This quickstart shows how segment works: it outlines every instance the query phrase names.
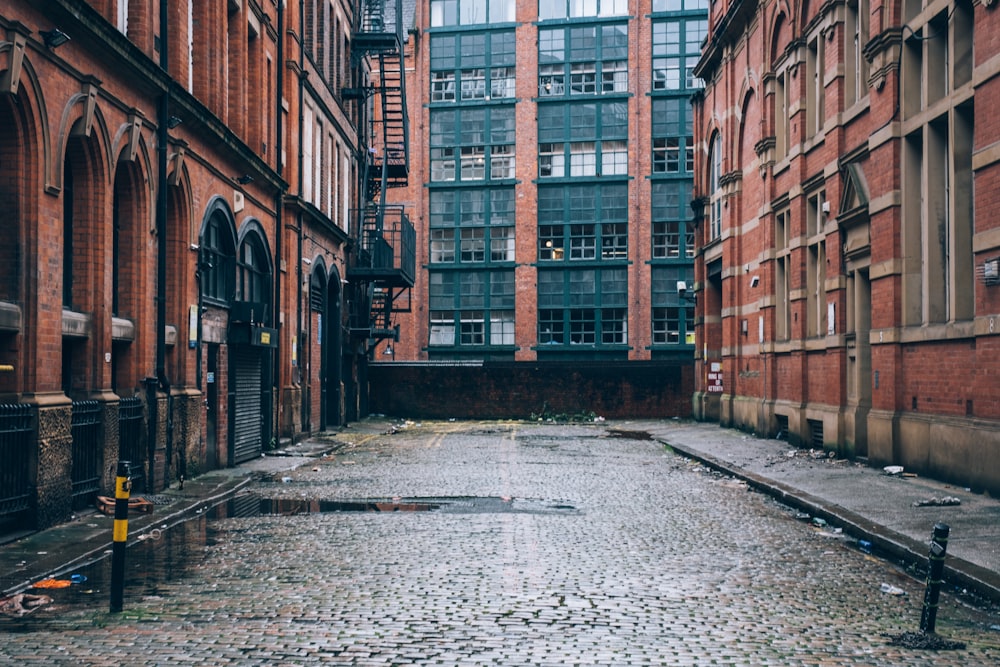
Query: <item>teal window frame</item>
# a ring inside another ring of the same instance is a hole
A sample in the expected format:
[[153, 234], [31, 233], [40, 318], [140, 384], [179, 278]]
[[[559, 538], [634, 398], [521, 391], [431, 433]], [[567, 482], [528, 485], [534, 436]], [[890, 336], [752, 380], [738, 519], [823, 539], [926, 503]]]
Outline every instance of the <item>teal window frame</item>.
[[692, 115], [689, 110], [689, 101], [687, 96], [655, 96], [651, 101], [651, 116], [652, 158], [651, 173], [656, 174], [684, 174], [693, 177], [694, 149]]
[[495, 180], [513, 181], [515, 172], [515, 133], [516, 125], [515, 106], [511, 105], [471, 106], [434, 109], [430, 110], [430, 176], [432, 182], [481, 182]]
[[585, 346], [594, 349], [620, 348], [628, 345], [628, 288], [627, 267], [604, 267], [595, 266], [575, 268], [547, 268], [538, 270], [538, 300], [537, 343], [547, 348], [578, 349]]
[[670, 91], [684, 91], [704, 88], [704, 83], [693, 75], [694, 68], [701, 56], [701, 44], [707, 34], [708, 27], [707, 20], [703, 14], [693, 15], [672, 16], [667, 18], [654, 18], [651, 23], [651, 59], [652, 75], [651, 88], [653, 92]]
[[607, 23], [595, 22], [538, 28], [538, 97], [547, 99], [558, 98], [572, 98], [613, 94], [628, 95], [628, 50], [629, 44], [628, 23], [619, 21]]
[[628, 185], [623, 182], [610, 183], [564, 184], [539, 186], [537, 196], [538, 252], [537, 256], [539, 263], [588, 261], [595, 262], [627, 261], [628, 249]]
[[[440, 266], [497, 265], [513, 265], [514, 257], [515, 222], [514, 217], [515, 196], [513, 187], [497, 188], [464, 188], [432, 189], [429, 194], [430, 265], [436, 268]], [[466, 253], [474, 253], [481, 246], [483, 256], [476, 258]]]
[[693, 345], [688, 340], [689, 335], [694, 336], [694, 311], [693, 304], [681, 298], [676, 285], [679, 280], [690, 281], [690, 267], [682, 264], [667, 264], [650, 266], [652, 346], [663, 346]]
[[513, 267], [500, 269], [483, 267], [477, 270], [433, 270], [428, 273], [429, 348], [509, 348], [514, 346], [515, 287]]
[[431, 28], [504, 23], [509, 23], [515, 21], [516, 0], [431, 0]]
[[628, 15], [628, 0], [538, 0], [538, 14], [539, 20], [560, 20], [578, 18], [621, 16]]
[[516, 78], [516, 45], [514, 29], [452, 33], [431, 33], [430, 38], [430, 100], [432, 104], [478, 103], [501, 100], [514, 101]]
[[626, 100], [605, 100], [538, 105], [538, 179], [551, 179], [608, 176], [627, 176], [628, 160], [628, 105]]

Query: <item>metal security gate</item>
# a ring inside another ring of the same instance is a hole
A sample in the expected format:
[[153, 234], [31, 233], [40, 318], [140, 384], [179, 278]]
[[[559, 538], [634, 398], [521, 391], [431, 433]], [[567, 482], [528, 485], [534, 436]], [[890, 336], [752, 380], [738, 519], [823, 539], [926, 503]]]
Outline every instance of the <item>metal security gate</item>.
[[31, 505], [32, 490], [31, 477], [31, 452], [34, 441], [34, 413], [30, 405], [9, 404], [0, 406], [0, 527], [8, 523], [15, 529], [26, 521]]
[[233, 407], [233, 460], [236, 464], [259, 457], [262, 452], [262, 429], [261, 386], [262, 367], [261, 352], [249, 346], [238, 346], [233, 349], [233, 374], [235, 381], [235, 393]]
[[101, 436], [101, 426], [102, 404], [97, 401], [76, 401], [72, 405], [72, 492], [74, 509], [81, 509], [94, 503], [99, 490], [103, 457], [103, 442]]
[[136, 397], [121, 398], [119, 405], [119, 459], [131, 463], [131, 477], [132, 493], [145, 491], [146, 481], [145, 464], [146, 460], [145, 429], [142, 399]]

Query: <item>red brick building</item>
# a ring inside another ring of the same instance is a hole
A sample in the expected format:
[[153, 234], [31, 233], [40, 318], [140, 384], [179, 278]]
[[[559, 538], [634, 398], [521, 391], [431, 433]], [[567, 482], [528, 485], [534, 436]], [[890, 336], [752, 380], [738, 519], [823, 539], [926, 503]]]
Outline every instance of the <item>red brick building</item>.
[[865, 0], [797, 3], [743, 0], [719, 0], [710, 6], [708, 37], [695, 73], [707, 83], [695, 100], [696, 204], [700, 219], [696, 264], [698, 389], [694, 406], [698, 417], [866, 459], [876, 465], [896, 464], [973, 488], [1000, 492], [1000, 390], [997, 385], [1000, 312], [1000, 237], [997, 208], [1000, 70], [997, 39], [1000, 16], [993, 1]]
[[[468, 415], [469, 405], [488, 406], [482, 414], [525, 415], [546, 411], [656, 416], [689, 415], [689, 409], [666, 411], [676, 400], [622, 400], [650, 390], [634, 373], [670, 376], [681, 365], [689, 382], [694, 344], [693, 303], [678, 293], [677, 283], [693, 279], [694, 235], [690, 205], [694, 148], [691, 138], [690, 96], [702, 84], [691, 74], [705, 34], [708, 0], [498, 0], [432, 0], [416, 5], [407, 57], [407, 94], [414, 137], [409, 188], [393, 191], [393, 200], [405, 204], [416, 229], [418, 269], [410, 300], [391, 317], [402, 326], [400, 337], [377, 347], [378, 374], [392, 373], [383, 365], [425, 365], [416, 374], [442, 391], [451, 386], [449, 363], [467, 376], [469, 363], [481, 363], [483, 393], [491, 400], [455, 394], [429, 397], [424, 405], [452, 405], [452, 414]], [[528, 377], [536, 367], [564, 384], [546, 389], [547, 400], [528, 388], [513, 386], [496, 396], [485, 388], [505, 385], [499, 378]], [[585, 396], [571, 379], [574, 368], [585, 368], [589, 377]], [[662, 386], [661, 392], [690, 390], [688, 385]], [[409, 382], [414, 374], [399, 372], [399, 382]], [[426, 378], [440, 372], [439, 382]], [[387, 412], [399, 406], [379, 405]]]
[[[405, 119], [376, 120], [403, 85], [387, 95], [373, 68], [401, 73], [402, 30], [381, 3], [368, 3], [361, 17], [346, 3], [264, 0], [149, 2], [130, 0], [24, 2], [0, 0], [0, 205], [4, 206], [0, 299], [0, 533], [47, 526], [112, 490], [117, 460], [133, 463], [135, 491], [154, 491], [178, 478], [253, 458], [283, 439], [293, 439], [364, 414], [367, 398], [365, 370], [372, 331], [372, 294], [385, 278], [402, 285], [392, 248], [382, 237], [385, 163], [393, 160], [393, 186], [406, 182], [406, 146], [392, 143]], [[389, 259], [371, 252], [377, 242]]]

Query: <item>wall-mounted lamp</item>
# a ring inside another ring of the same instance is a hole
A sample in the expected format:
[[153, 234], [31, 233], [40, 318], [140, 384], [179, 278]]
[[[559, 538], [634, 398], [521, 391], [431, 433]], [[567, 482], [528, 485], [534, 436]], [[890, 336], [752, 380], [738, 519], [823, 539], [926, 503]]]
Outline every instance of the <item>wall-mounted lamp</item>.
[[254, 178], [249, 174], [245, 174], [236, 178], [237, 183], [242, 185], [246, 185], [253, 182]]
[[71, 40], [68, 35], [57, 28], [46, 31], [42, 31], [39, 33], [48, 49], [55, 49]]
[[750, 285], [751, 288], [756, 288], [759, 284], [759, 276], [756, 276], [756, 275], [751, 278]]
[[685, 281], [677, 281], [676, 284], [677, 292], [680, 299], [693, 303], [696, 303], [697, 295], [688, 293], [687, 285]]
[[183, 120], [177, 116], [171, 115], [167, 120], [167, 126], [169, 129], [173, 129], [183, 123]]
[[387, 345], [383, 352], [384, 355], [389, 356], [393, 355], [393, 349], [391, 345]]

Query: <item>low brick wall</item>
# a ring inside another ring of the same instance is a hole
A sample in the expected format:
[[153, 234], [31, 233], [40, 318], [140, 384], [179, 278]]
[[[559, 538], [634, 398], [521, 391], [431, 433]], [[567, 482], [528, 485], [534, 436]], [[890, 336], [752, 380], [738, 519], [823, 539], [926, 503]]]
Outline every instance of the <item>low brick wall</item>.
[[591, 413], [607, 418], [654, 418], [691, 417], [694, 386], [694, 362], [487, 362], [480, 363], [402, 362], [373, 363], [369, 369], [370, 413], [401, 417], [442, 418], [527, 418], [533, 415], [575, 415]]

